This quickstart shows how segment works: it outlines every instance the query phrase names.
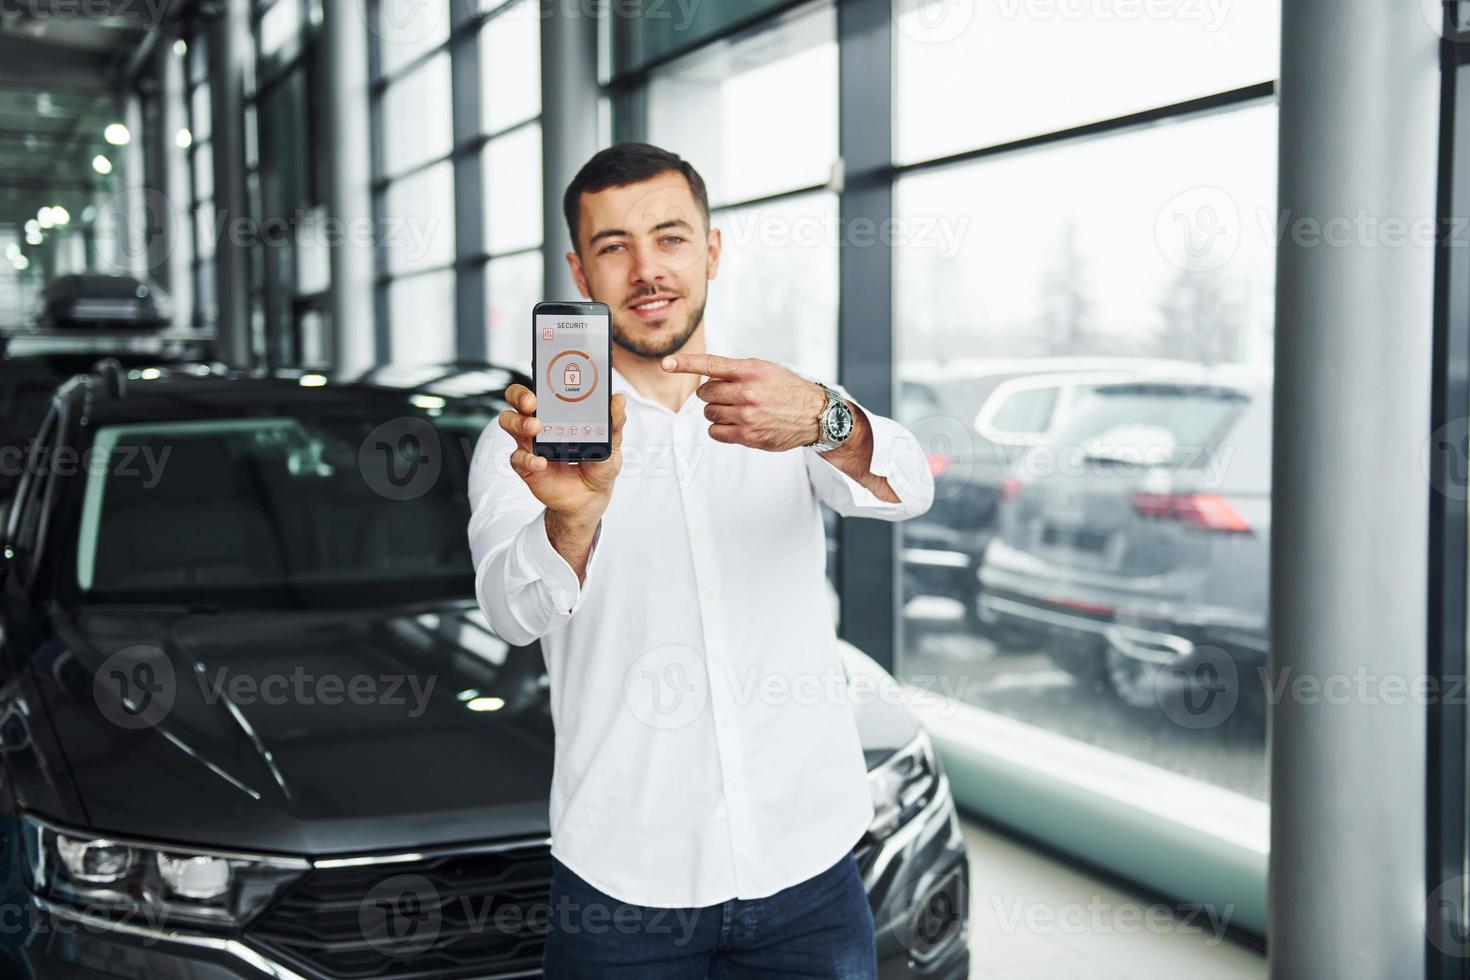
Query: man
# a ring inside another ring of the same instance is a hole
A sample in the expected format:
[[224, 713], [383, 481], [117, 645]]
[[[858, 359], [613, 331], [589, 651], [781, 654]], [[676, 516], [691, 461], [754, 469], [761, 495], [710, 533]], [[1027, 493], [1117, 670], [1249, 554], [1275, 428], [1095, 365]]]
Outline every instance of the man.
[[594, 155], [566, 189], [564, 205], [573, 248], [567, 257], [578, 290], [612, 310], [612, 453], [605, 462], [555, 463], [534, 455], [536, 395], [518, 384], [506, 393], [513, 407], [478, 441], [472, 473], [470, 534], [479, 603], [495, 632], [514, 645], [540, 639], [550, 681], [557, 751], [550, 802], [553, 872], [545, 976], [602, 980], [763, 976], [875, 978], [873, 922], [851, 850], [874, 818], [866, 770], [829, 612], [819, 500], [844, 515], [900, 520], [923, 513], [933, 497], [932, 479], [917, 441], [897, 424], [774, 362], [708, 354], [703, 312], [722, 252], [721, 232], [710, 229], [706, 187], [694, 169], [675, 154], [644, 144], [620, 144]]

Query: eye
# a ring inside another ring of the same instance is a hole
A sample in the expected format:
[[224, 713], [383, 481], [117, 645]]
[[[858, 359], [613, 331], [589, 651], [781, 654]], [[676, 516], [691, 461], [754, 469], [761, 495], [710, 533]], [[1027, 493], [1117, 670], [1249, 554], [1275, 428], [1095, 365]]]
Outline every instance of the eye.
[[669, 235], [662, 238], [662, 243], [666, 245], [675, 246], [685, 243], [688, 240], [682, 236], [676, 235]]
[[612, 243], [599, 250], [598, 254], [601, 255], [609, 254], [616, 250], [626, 249], [625, 245], [621, 243]]

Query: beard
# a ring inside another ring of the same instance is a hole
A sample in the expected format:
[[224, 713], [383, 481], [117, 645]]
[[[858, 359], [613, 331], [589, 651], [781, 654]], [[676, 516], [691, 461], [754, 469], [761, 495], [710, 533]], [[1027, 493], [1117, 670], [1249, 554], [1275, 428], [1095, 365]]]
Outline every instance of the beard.
[[658, 360], [681, 349], [701, 324], [704, 316], [706, 301], [702, 301], [689, 318], [683, 330], [661, 342], [651, 343], [643, 343], [636, 340], [619, 326], [615, 316], [612, 323], [613, 340], [616, 344], [629, 352], [642, 357]]

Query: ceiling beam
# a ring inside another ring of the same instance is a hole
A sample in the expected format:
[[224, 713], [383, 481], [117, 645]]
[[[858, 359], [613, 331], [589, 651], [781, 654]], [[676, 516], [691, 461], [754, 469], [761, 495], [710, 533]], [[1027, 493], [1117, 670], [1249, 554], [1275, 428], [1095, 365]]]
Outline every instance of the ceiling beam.
[[18, 37], [12, 34], [0, 34], [0, 86], [29, 88], [47, 92], [68, 91], [89, 94], [107, 91], [111, 88], [111, 57], [106, 53], [94, 53], [33, 38]]

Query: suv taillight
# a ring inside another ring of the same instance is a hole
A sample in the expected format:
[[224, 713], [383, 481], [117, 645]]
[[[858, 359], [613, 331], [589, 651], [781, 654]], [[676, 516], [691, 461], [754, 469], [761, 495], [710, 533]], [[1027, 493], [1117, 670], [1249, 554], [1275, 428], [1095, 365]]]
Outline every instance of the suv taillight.
[[1250, 526], [1228, 500], [1218, 494], [1200, 493], [1175, 494], [1136, 492], [1131, 499], [1134, 509], [1145, 518], [1173, 519], [1207, 530], [1238, 533], [1250, 531]]

